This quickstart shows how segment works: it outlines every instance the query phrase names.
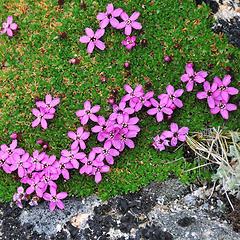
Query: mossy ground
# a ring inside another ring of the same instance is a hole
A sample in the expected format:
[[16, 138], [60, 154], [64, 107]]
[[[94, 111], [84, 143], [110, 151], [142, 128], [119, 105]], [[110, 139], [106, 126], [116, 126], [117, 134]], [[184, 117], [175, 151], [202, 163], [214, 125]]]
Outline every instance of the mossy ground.
[[[92, 55], [87, 54], [86, 46], [78, 41], [79, 37], [84, 34], [84, 28], [90, 27], [97, 31], [99, 22], [95, 19], [98, 12], [105, 12], [105, 7], [109, 2], [105, 0], [98, 1], [86, 0], [86, 9], [82, 9], [78, 0], [67, 1], [60, 7], [57, 0], [30, 1], [26, 0], [0, 0], [0, 13], [2, 22], [10, 15], [14, 15], [14, 22], [18, 23], [19, 29], [18, 33], [15, 37], [0, 36], [0, 62], [1, 66], [0, 79], [0, 143], [10, 143], [9, 135], [14, 132], [19, 132], [23, 133], [23, 140], [18, 144], [31, 154], [35, 149], [42, 150], [36, 141], [42, 139], [50, 142], [50, 149], [48, 154], [55, 154], [59, 158], [61, 149], [68, 148], [71, 142], [67, 135], [67, 131], [74, 130], [81, 125], [75, 114], [77, 110], [82, 108], [84, 102], [88, 99], [93, 105], [100, 104], [101, 108], [99, 114], [107, 117], [111, 113], [111, 108], [108, 102], [112, 89], [118, 89], [117, 102], [125, 93], [123, 89], [124, 84], [128, 84], [134, 87], [138, 84], [151, 83], [156, 96], [165, 91], [165, 87], [170, 83], [176, 88], [185, 88], [185, 84], [181, 83], [180, 77], [185, 71], [185, 66], [189, 61], [194, 63], [196, 71], [205, 70], [209, 73], [207, 80], [212, 82], [214, 76], [222, 77], [226, 74], [225, 67], [232, 67], [235, 78], [232, 82], [232, 86], [238, 87], [240, 51], [229, 44], [225, 35], [220, 36], [213, 33], [210, 27], [214, 21], [207, 6], [196, 7], [194, 0], [177, 1], [173, 0], [150, 1], [136, 0], [121, 1], [113, 0], [112, 2], [116, 8], [120, 7], [130, 15], [135, 11], [141, 12], [139, 19], [143, 26], [142, 30], [132, 32], [137, 38], [137, 46], [130, 51], [120, 44], [125, 38], [123, 30], [118, 30], [108, 27], [103, 38], [107, 48], [103, 51], [95, 50]], [[165, 164], [181, 157], [183, 152], [181, 148], [172, 153], [167, 151], [157, 152], [149, 146], [153, 141], [153, 137], [169, 127], [169, 122], [159, 123], [144, 110], [139, 113], [141, 132], [135, 140], [136, 148], [132, 150], [127, 149], [117, 158], [116, 162], [109, 173], [105, 174], [101, 183], [96, 184], [93, 177], [82, 176], [76, 171], [71, 171], [71, 177], [69, 181], [59, 180], [60, 189], [79, 196], [98, 193], [100, 197], [105, 198], [127, 191], [135, 191], [151, 181], [163, 180], [171, 174], [175, 175], [185, 182], [193, 181], [199, 174], [198, 170], [186, 173], [184, 171], [193, 167], [198, 163], [188, 163], [182, 159], [173, 163]], [[174, 112], [172, 120], [182, 126], [188, 126], [191, 132], [200, 131], [207, 126], [215, 127], [219, 126], [234, 130], [239, 127], [239, 110], [230, 113], [230, 119], [226, 121], [222, 117], [210, 114], [206, 101], [197, 99], [196, 94], [202, 87], [198, 86], [192, 93], [185, 92], [182, 98], [184, 105], [182, 109]], [[54, 119], [49, 121], [49, 126], [47, 130], [43, 130], [39, 127], [32, 129], [31, 124], [34, 118], [30, 111], [35, 107], [35, 97], [43, 98], [48, 93], [61, 98], [61, 102], [58, 107]], [[0, 170], [0, 201], [10, 201], [19, 184], [18, 180]], [[92, 134], [91, 138], [87, 141], [88, 147], [86, 153], [95, 145], [102, 145], [96, 141], [96, 135]], [[80, 61], [80, 65], [70, 65], [69, 59], [74, 58], [76, 53]], [[127, 71], [123, 67], [124, 62], [131, 62], [131, 70]], [[167, 54], [174, 60], [170, 63], [166, 63], [163, 59]], [[200, 171], [201, 178], [209, 178], [209, 172]], [[68, 34], [66, 39], [55, 38], [64, 32]], [[239, 96], [235, 96], [230, 99], [235, 104], [239, 102]], [[103, 83], [99, 79], [103, 75], [107, 76], [107, 81]], [[232, 62], [227, 59], [229, 54], [233, 54], [235, 58]], [[147, 46], [143, 47], [141, 43], [142, 38], [147, 40]], [[87, 125], [88, 131], [93, 125], [92, 123]], [[179, 42], [179, 49], [173, 46]], [[208, 69], [208, 64], [212, 64], [212, 68]]]

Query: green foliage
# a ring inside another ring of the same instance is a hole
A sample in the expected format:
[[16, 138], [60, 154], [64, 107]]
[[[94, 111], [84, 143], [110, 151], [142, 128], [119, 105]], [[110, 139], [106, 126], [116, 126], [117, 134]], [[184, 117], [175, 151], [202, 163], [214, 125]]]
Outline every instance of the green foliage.
[[[168, 84], [172, 84], [176, 88], [185, 88], [185, 84], [181, 83], [180, 77], [184, 72], [185, 65], [189, 62], [194, 62], [196, 71], [207, 70], [209, 74], [207, 79], [211, 82], [216, 75], [222, 78], [226, 74], [223, 69], [228, 66], [233, 69], [235, 76], [232, 86], [237, 87], [237, 80], [240, 76], [238, 66], [240, 55], [239, 50], [229, 45], [225, 35], [222, 39], [217, 35], [213, 34], [210, 27], [214, 20], [208, 16], [210, 9], [205, 5], [198, 9], [193, 0], [178, 1], [174, 0], [150, 1], [133, 0], [125, 1], [112, 0], [115, 7], [120, 7], [130, 15], [135, 11], [141, 12], [139, 20], [143, 26], [142, 32], [134, 30], [133, 34], [137, 37], [137, 46], [130, 51], [120, 44], [125, 38], [123, 30], [116, 30], [108, 27], [103, 38], [106, 45], [105, 51], [94, 50], [93, 55], [88, 55], [85, 44], [80, 44], [78, 40], [86, 27], [98, 28], [97, 13], [104, 12], [108, 1], [86, 1], [87, 8], [82, 10], [78, 0], [68, 1], [60, 8], [57, 4], [57, 0], [25, 1], [8, 0], [0, 0], [0, 20], [4, 21], [8, 15], [14, 15], [14, 20], [19, 26], [19, 33], [12, 38], [5, 36], [0, 36], [0, 60], [2, 67], [0, 74], [0, 143], [10, 144], [9, 135], [14, 132], [22, 132], [24, 141], [18, 142], [20, 146], [31, 153], [36, 149], [41, 150], [40, 146], [35, 142], [39, 139], [48, 140], [50, 144], [49, 154], [54, 154], [59, 158], [61, 149], [69, 147], [71, 141], [67, 136], [67, 131], [74, 130], [81, 125], [74, 112], [83, 107], [84, 100], [89, 99], [93, 105], [100, 104], [102, 108], [99, 114], [107, 117], [111, 111], [108, 101], [112, 89], [118, 89], [117, 102], [125, 94], [123, 88], [124, 84], [130, 84], [133, 88], [138, 84], [152, 83], [156, 96], [163, 92]], [[193, 168], [195, 164], [186, 163], [182, 160], [167, 164], [182, 156], [182, 148], [174, 152], [156, 152], [150, 145], [157, 134], [168, 128], [170, 123], [166, 122], [158, 124], [153, 117], [147, 116], [145, 110], [138, 114], [140, 120], [139, 125], [142, 130], [135, 142], [136, 148], [132, 150], [126, 150], [118, 157], [110, 172], [104, 175], [103, 180], [100, 184], [96, 184], [93, 177], [82, 176], [76, 171], [71, 172], [72, 178], [68, 181], [59, 180], [60, 188], [78, 196], [87, 195], [97, 193], [104, 199], [116, 194], [136, 190], [152, 181], [162, 180], [173, 174], [177, 176], [183, 181], [187, 183], [194, 180], [200, 171], [183, 173], [185, 170]], [[221, 126], [233, 130], [239, 127], [239, 110], [230, 113], [230, 118], [227, 122], [218, 116], [210, 114], [206, 101], [196, 99], [196, 93], [202, 88], [198, 86], [192, 93], [184, 93], [182, 98], [184, 105], [182, 109], [174, 112], [172, 121], [177, 122], [181, 126], [188, 126], [191, 132], [200, 131], [207, 125], [214, 127]], [[49, 129], [31, 128], [31, 123], [34, 119], [31, 111], [35, 106], [35, 97], [43, 98], [48, 93], [61, 98], [61, 102], [57, 108], [55, 119], [48, 121]], [[19, 180], [13, 180], [11, 176], [0, 170], [0, 200], [9, 201], [19, 184]], [[97, 144], [96, 135], [92, 135], [88, 142], [88, 151]], [[76, 56], [80, 61], [80, 65], [71, 65], [68, 60]], [[131, 63], [131, 69], [128, 74], [122, 65], [127, 61]], [[167, 63], [162, 59], [167, 55], [173, 58], [172, 63]], [[66, 39], [58, 38], [59, 34], [64, 32], [68, 33]], [[230, 101], [234, 103], [239, 102], [239, 96], [233, 96]], [[146, 47], [141, 46], [141, 39], [145, 39], [149, 42]], [[227, 59], [228, 54], [235, 54], [234, 62]], [[100, 80], [101, 75], [106, 75], [107, 80], [104, 84]], [[181, 44], [178, 49], [173, 46], [177, 43]], [[203, 177], [208, 178], [207, 173], [202, 173]], [[208, 69], [208, 64], [212, 64], [213, 68]], [[94, 125], [87, 125], [89, 130]]]

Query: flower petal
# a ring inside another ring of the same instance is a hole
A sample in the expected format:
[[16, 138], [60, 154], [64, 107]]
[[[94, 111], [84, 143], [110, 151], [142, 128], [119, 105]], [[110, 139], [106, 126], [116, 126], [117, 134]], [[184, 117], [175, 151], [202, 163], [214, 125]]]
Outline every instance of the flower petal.
[[95, 34], [94, 37], [97, 39], [101, 38], [104, 34], [105, 32], [105, 30], [103, 29], [98, 29]]
[[106, 8], [107, 12], [107, 14], [109, 14], [113, 12], [114, 8], [113, 4], [111, 3], [112, 4], [108, 4]]
[[90, 38], [91, 39], [89, 36], [83, 35], [85, 36], [81, 36], [79, 40], [81, 43], [86, 43], [90, 42]]
[[103, 29], [108, 25], [110, 20], [107, 18], [103, 19], [99, 24], [99, 26], [102, 30]]
[[115, 18], [111, 18], [110, 21], [111, 26], [115, 28], [117, 28], [118, 24], [119, 26], [119, 21]]
[[90, 37], [90, 38], [94, 37], [94, 33], [92, 29], [90, 28], [86, 28], [85, 31], [86, 35]]
[[105, 49], [105, 45], [104, 42], [100, 41], [101, 40], [96, 40], [95, 44], [97, 45], [95, 46], [101, 50], [104, 50]]
[[122, 20], [126, 21], [130, 18], [129, 17], [126, 12], [122, 12], [120, 16], [122, 19]]
[[87, 52], [91, 54], [93, 52], [95, 45], [92, 41], [90, 41], [87, 48]]
[[101, 20], [100, 21], [106, 18], [107, 16], [107, 14], [105, 13], [99, 13], [97, 16], [97, 20]]
[[[131, 26], [135, 29], [139, 30], [143, 28], [142, 27], [141, 23], [137, 22], [133, 21], [135, 22], [132, 22]], [[130, 35], [130, 34], [129, 33], [129, 35]]]
[[11, 25], [10, 23], [10, 27], [12, 30], [16, 30], [18, 25], [16, 23], [12, 23]]
[[125, 30], [125, 35], [131, 35], [132, 29], [131, 25], [126, 25]]

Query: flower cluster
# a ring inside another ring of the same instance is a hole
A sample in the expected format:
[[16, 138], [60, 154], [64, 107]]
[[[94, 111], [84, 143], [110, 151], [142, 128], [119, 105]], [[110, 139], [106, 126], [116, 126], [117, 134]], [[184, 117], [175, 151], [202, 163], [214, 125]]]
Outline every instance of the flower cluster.
[[192, 91], [195, 83], [203, 83], [204, 92], [197, 92], [197, 99], [206, 99], [211, 113], [214, 114], [220, 113], [224, 119], [229, 119], [229, 111], [233, 111], [237, 109], [237, 105], [229, 103], [228, 102], [230, 98], [230, 95], [237, 95], [239, 91], [236, 88], [228, 86], [231, 82], [231, 75], [226, 75], [222, 80], [215, 76], [212, 86], [208, 81], [204, 81], [208, 74], [204, 71], [202, 71], [195, 73], [193, 67], [193, 63], [188, 63], [185, 69], [187, 74], [183, 74], [181, 77], [182, 82], [187, 82], [186, 87], [187, 91]]
[[3, 22], [2, 26], [3, 30], [1, 31], [0, 32], [2, 34], [8, 33], [6, 34], [10, 37], [14, 36], [13, 35], [13, 31], [17, 30], [18, 25], [15, 23], [13, 23], [13, 18], [12, 16], [8, 16], [7, 19], [7, 21], [5, 22]]
[[[18, 140], [13, 140], [9, 147], [5, 144], [1, 144], [0, 159], [0, 167], [7, 173], [12, 173], [16, 170], [21, 183], [29, 185], [25, 193], [23, 188], [19, 187], [17, 192], [13, 198], [21, 208], [22, 206], [22, 200], [26, 201], [30, 199], [30, 205], [36, 205], [40, 198], [43, 198], [50, 201], [50, 210], [54, 209], [56, 205], [61, 209], [64, 207], [63, 203], [59, 200], [66, 197], [68, 193], [60, 193], [56, 194], [57, 185], [54, 181], [58, 179], [62, 174], [64, 178], [68, 178], [66, 172], [68, 168], [75, 168], [71, 162], [64, 159], [56, 161], [56, 155], [48, 156], [45, 152], [39, 153], [36, 149], [31, 156], [21, 148], [17, 148]], [[49, 197], [49, 193], [45, 192], [49, 189], [52, 197]]]
[[168, 117], [168, 119], [170, 119], [173, 112], [176, 108], [176, 107], [181, 108], [183, 105], [182, 101], [178, 98], [183, 94], [184, 90], [182, 89], [178, 89], [175, 91], [173, 86], [172, 85], [168, 85], [166, 88], [166, 92], [168, 93], [160, 94], [158, 97], [159, 101], [158, 101], [153, 98], [150, 99], [151, 105], [154, 107], [150, 109], [146, 112], [150, 115], [156, 115], [156, 118], [158, 122], [160, 122], [164, 120], [164, 115], [165, 113]]
[[37, 117], [32, 123], [32, 127], [36, 127], [37, 126], [41, 123], [41, 127], [44, 129], [47, 129], [47, 119], [51, 119], [54, 117], [55, 109], [54, 107], [58, 105], [61, 99], [57, 98], [52, 99], [51, 95], [49, 94], [48, 93], [45, 97], [45, 102], [43, 101], [38, 101], [37, 100], [36, 105], [39, 109], [39, 110], [35, 108], [32, 111], [33, 115]]
[[[85, 31], [86, 35], [80, 37], [79, 41], [81, 42], [79, 43], [88, 43], [87, 50], [88, 53], [92, 53], [95, 47], [95, 46], [101, 50], [105, 50], [105, 44], [99, 39], [104, 35], [105, 31], [105, 28], [110, 24], [113, 28], [118, 29], [125, 29], [125, 34], [128, 36], [132, 33], [132, 28], [137, 29], [137, 30], [142, 29], [142, 27], [141, 23], [137, 22], [136, 21], [140, 15], [140, 13], [138, 12], [134, 12], [130, 17], [120, 8], [114, 9], [114, 7], [112, 3], [107, 5], [105, 13], [99, 13], [96, 19], [100, 21], [99, 25], [100, 29], [98, 29], [94, 34], [94, 31], [90, 28], [86, 28]], [[136, 37], [134, 35], [133, 37], [127, 37], [127, 41], [122, 41], [122, 44], [126, 46], [127, 49], [131, 49], [135, 44]], [[124, 21], [120, 22], [119, 23], [118, 17], [119, 17]]]
[[178, 141], [185, 142], [186, 140], [186, 134], [187, 134], [189, 130], [188, 127], [183, 127], [179, 129], [178, 125], [175, 123], [171, 123], [170, 126], [170, 130], [172, 131], [163, 131], [161, 135], [160, 136], [158, 135], [154, 138], [154, 142], [153, 144], [154, 148], [160, 150], [160, 151], [165, 150], [165, 146], [169, 146], [169, 140], [171, 144], [171, 146], [176, 146]]

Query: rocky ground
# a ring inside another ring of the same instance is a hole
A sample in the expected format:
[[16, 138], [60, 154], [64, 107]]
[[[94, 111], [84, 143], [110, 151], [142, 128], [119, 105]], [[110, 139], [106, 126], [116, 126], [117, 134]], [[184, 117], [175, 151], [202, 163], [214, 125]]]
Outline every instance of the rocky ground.
[[230, 43], [239, 48], [240, 48], [240, 0], [196, 0], [197, 5], [198, 4], [202, 4], [204, 2], [210, 6], [214, 14], [214, 18], [218, 21], [214, 24], [213, 28], [214, 32], [218, 33], [222, 32], [225, 33], [228, 38]]
[[213, 195], [211, 199], [207, 200], [211, 195], [212, 189], [206, 186], [196, 187], [192, 190], [175, 179], [170, 179], [163, 182], [151, 183], [140, 191], [135, 193], [116, 197], [104, 202], [100, 201], [96, 196], [91, 196], [83, 199], [77, 198], [70, 198], [64, 201], [66, 208], [62, 211], [58, 209], [51, 213], [46, 203], [42, 203], [35, 207], [28, 206], [23, 209], [18, 208], [14, 203], [9, 204], [7, 203], [0, 205], [0, 240], [21, 240], [30, 239], [38, 240], [42, 239], [77, 240], [109, 239], [124, 240], [136, 239], [165, 240], [177, 239], [182, 240], [210, 240], [214, 239], [235, 240], [240, 239], [240, 234], [232, 230], [224, 216], [226, 207], [224, 203], [220, 200], [216, 200]]

